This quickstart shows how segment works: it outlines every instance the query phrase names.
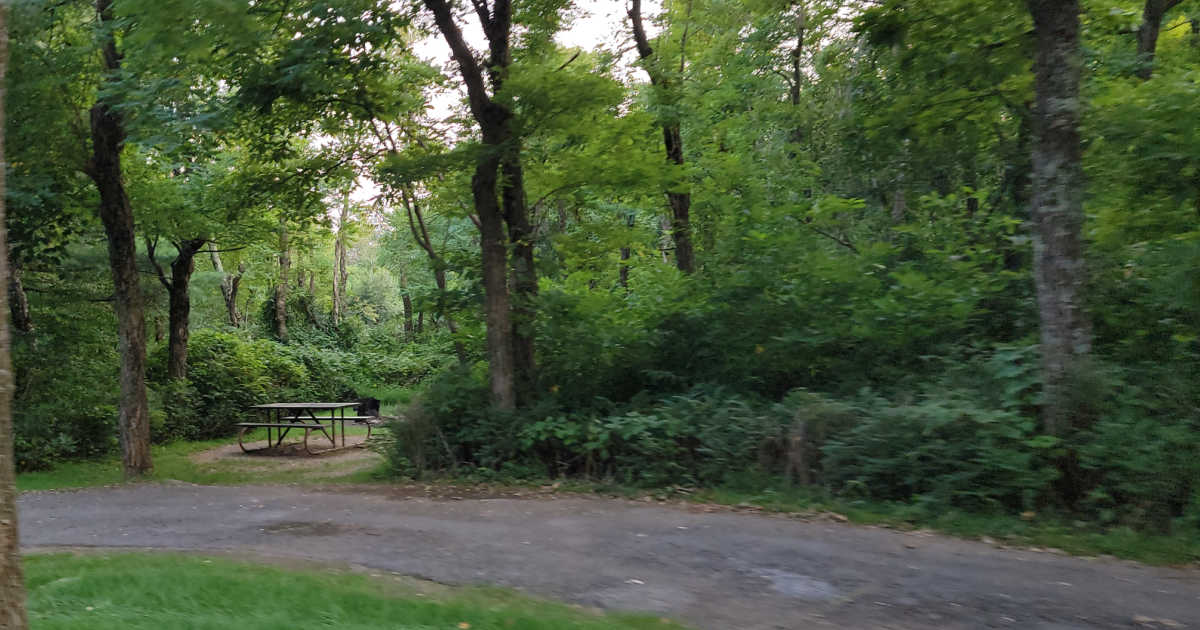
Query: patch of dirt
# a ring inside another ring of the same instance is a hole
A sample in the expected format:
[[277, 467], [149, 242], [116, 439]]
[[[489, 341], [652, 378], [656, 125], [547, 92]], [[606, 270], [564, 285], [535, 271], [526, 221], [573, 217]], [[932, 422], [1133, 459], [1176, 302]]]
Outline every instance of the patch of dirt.
[[380, 454], [366, 447], [366, 437], [361, 435], [345, 437], [346, 446], [342, 448], [340, 437], [338, 448], [330, 448], [326, 439], [324, 446], [319, 442], [325, 438], [310, 437], [310, 444], [315, 444], [315, 454], [307, 454], [300, 443], [286, 443], [278, 448], [268, 448], [268, 441], [247, 442], [246, 447], [253, 452], [246, 453], [235, 443], [222, 446], [190, 455], [189, 459], [197, 465], [237, 472], [257, 473], [300, 472], [305, 480], [341, 477], [375, 467], [384, 459]]

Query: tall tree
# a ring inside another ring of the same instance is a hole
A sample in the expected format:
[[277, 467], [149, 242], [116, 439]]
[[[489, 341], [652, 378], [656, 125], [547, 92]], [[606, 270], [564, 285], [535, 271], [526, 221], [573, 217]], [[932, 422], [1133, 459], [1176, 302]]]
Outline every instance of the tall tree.
[[[121, 110], [101, 94], [91, 109], [90, 124], [93, 151], [87, 169], [100, 194], [99, 214], [107, 235], [121, 352], [119, 429], [125, 475], [131, 477], [147, 474], [152, 468], [149, 417], [145, 378], [146, 347], [143, 297], [136, 261], [136, 243], [133, 211], [125, 188], [121, 166], [121, 154], [126, 136]], [[96, 0], [95, 7], [102, 31], [100, 39], [106, 86], [114, 86], [119, 83], [122, 57], [117, 48], [112, 0]]]
[[1083, 179], [1079, 125], [1082, 106], [1080, 90], [1081, 71], [1079, 1], [1075, 0], [1028, 0], [1034, 24], [1036, 54], [1033, 66], [1036, 92], [1033, 119], [1032, 178], [1032, 216], [1034, 227], [1034, 270], [1040, 326], [1044, 396], [1042, 415], [1047, 431], [1060, 435], [1070, 428], [1073, 412], [1069, 387], [1091, 351], [1091, 323], [1084, 309], [1083, 292], [1086, 280], [1083, 246]]
[[[668, 190], [666, 194], [671, 211], [671, 231], [675, 247], [676, 266], [684, 273], [693, 273], [695, 265], [690, 214], [691, 208], [691, 194], [685, 190]], [[631, 20], [636, 47], [644, 68], [660, 98], [671, 99], [673, 87], [665, 70], [650, 43], [644, 27], [641, 9], [641, 0], [632, 0], [629, 16]], [[668, 160], [679, 167], [684, 165], [683, 141], [678, 116], [674, 113], [660, 115], [665, 150]], [[684, 62], [681, 57], [681, 68]]]
[[[512, 61], [511, 45], [512, 7], [510, 0], [495, 0], [490, 8], [485, 0], [472, 2], [488, 42], [487, 77], [492, 86], [490, 94], [481, 68], [454, 18], [450, 4], [445, 0], [424, 0], [451, 51], [467, 89], [470, 110], [481, 131], [483, 149], [478, 152], [471, 186], [475, 213], [480, 228], [491, 395], [493, 404], [502, 409], [512, 409], [518, 404], [518, 393], [527, 394], [533, 381], [532, 294], [536, 289], [536, 277], [532, 262], [532, 232], [529, 226], [520, 159], [520, 142], [514, 128], [514, 115], [511, 106], [494, 97], [500, 92]], [[505, 234], [505, 223], [508, 227], [508, 241], [514, 244], [513, 285], [519, 295], [519, 317], [513, 318], [508, 282], [508, 255]]]
[[[13, 427], [12, 417], [13, 375], [11, 363], [9, 329], [6, 309], [0, 305], [0, 628], [23, 630], [27, 627], [24, 592], [18, 544]], [[0, 165], [5, 165], [4, 140], [6, 89], [6, 74], [8, 62], [8, 2], [0, 2]], [[7, 251], [5, 223], [5, 168], [0, 168], [0, 251]], [[0, 278], [6, 277], [7, 256], [0, 256]], [[0, 302], [6, 299], [0, 291]]]

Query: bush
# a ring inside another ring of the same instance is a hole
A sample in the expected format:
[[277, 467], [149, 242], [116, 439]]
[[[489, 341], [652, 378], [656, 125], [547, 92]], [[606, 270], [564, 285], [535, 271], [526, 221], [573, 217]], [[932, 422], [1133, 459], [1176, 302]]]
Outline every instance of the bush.
[[427, 391], [404, 412], [404, 421], [395, 429], [396, 443], [388, 452], [395, 469], [409, 473], [460, 466], [549, 475], [581, 475], [646, 486], [673, 484], [720, 484], [727, 473], [755, 466], [763, 445], [779, 436], [792, 417], [775, 406], [731, 394], [719, 388], [697, 388], [685, 394], [653, 401], [643, 396], [624, 406], [599, 399], [588, 411], [571, 410], [550, 398], [519, 412], [501, 412], [490, 407], [481, 374], [458, 370], [435, 379]]
[[188, 380], [180, 382], [168, 382], [161, 368], [165, 363], [166, 348], [159, 348], [151, 355], [151, 377], [158, 383], [156, 388], [166, 414], [162, 434], [155, 439], [210, 439], [230, 435], [236, 430], [236, 423], [246, 417], [252, 405], [264, 403], [272, 398], [295, 399], [308, 387], [309, 377], [305, 366], [291, 357], [283, 346], [267, 340], [246, 341], [233, 334], [211, 330], [198, 330], [192, 334], [189, 345]]
[[1035, 421], [1012, 412], [979, 406], [964, 392], [945, 391], [910, 404], [897, 404], [865, 394], [858, 404], [862, 419], [850, 429], [831, 437], [823, 449], [824, 473], [835, 490], [881, 500], [916, 501], [937, 507], [955, 507], [977, 510], [1032, 510], [1057, 475], [1050, 461], [1050, 453], [1059, 440], [1037, 434]]
[[45, 308], [39, 315], [39, 329], [31, 335], [14, 335], [12, 348], [15, 380], [13, 407], [15, 462], [19, 471], [49, 468], [56, 462], [66, 459], [105, 455], [116, 448], [119, 391], [115, 377], [119, 370], [118, 347], [110, 309], [106, 305], [70, 303], [58, 308]]

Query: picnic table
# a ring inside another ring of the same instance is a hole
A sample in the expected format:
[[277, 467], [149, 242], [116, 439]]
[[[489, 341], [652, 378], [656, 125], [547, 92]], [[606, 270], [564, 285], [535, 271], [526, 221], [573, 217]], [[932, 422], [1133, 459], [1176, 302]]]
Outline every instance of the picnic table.
[[[264, 420], [259, 422], [242, 422], [237, 424], [241, 428], [238, 438], [239, 445], [244, 452], [250, 453], [243, 442], [243, 438], [246, 433], [257, 428], [267, 428], [267, 448], [278, 448], [291, 430], [304, 431], [303, 443], [305, 451], [310, 454], [314, 454], [309, 445], [309, 437], [311, 433], [319, 433], [329, 440], [332, 448], [337, 448], [337, 425], [341, 424], [341, 444], [345, 448], [345, 421], [368, 423], [368, 437], [371, 425], [379, 419], [373, 416], [346, 415], [346, 409], [359, 406], [359, 402], [283, 402], [255, 405], [251, 408], [263, 412]], [[318, 412], [328, 412], [328, 415], [318, 415]]]

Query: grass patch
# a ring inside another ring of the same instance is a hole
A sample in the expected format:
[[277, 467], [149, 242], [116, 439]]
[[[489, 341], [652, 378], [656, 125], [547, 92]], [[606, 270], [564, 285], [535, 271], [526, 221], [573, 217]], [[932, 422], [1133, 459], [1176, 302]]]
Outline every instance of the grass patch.
[[498, 589], [453, 589], [388, 575], [375, 577], [341, 571], [297, 571], [180, 554], [58, 554], [25, 556], [31, 630], [85, 629], [94, 630], [157, 630], [168, 628], [185, 630], [295, 630], [327, 628], [346, 630], [458, 630], [551, 630], [567, 628], [582, 630], [638, 630], [683, 628], [654, 616], [600, 615]]

